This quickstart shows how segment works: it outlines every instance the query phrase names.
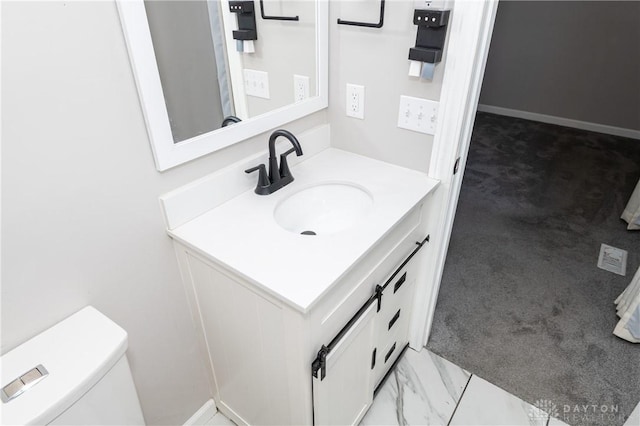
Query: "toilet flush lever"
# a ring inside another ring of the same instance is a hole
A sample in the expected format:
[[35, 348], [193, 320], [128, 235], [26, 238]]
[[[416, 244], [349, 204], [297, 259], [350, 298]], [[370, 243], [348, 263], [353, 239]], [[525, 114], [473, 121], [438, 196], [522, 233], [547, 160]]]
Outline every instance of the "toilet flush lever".
[[48, 372], [44, 366], [40, 364], [22, 375], [3, 387], [0, 396], [4, 404], [19, 396], [48, 376]]

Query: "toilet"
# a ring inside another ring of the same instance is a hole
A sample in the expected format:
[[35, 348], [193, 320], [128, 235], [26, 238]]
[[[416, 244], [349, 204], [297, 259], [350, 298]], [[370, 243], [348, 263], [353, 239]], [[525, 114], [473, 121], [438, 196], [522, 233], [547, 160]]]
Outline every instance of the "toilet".
[[88, 306], [9, 352], [1, 356], [1, 390], [0, 421], [1, 425], [23, 425], [40, 424], [63, 425], [143, 425], [144, 421], [138, 398], [125, 352], [127, 348], [127, 333], [112, 321], [94, 308]]

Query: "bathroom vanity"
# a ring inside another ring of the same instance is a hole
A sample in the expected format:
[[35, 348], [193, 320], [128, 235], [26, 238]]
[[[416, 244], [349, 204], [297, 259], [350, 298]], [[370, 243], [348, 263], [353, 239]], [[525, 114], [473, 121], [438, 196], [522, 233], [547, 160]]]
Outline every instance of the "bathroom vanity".
[[[416, 280], [429, 243], [422, 209], [438, 182], [421, 173], [328, 147], [292, 168], [295, 182], [265, 197], [247, 189], [175, 227], [169, 225], [196, 326], [202, 338], [202, 349], [208, 361], [213, 396], [220, 411], [239, 424], [357, 424], [371, 404], [374, 391], [408, 343]], [[166, 195], [163, 205], [167, 208], [185, 192]], [[198, 192], [193, 185], [183, 191]]]

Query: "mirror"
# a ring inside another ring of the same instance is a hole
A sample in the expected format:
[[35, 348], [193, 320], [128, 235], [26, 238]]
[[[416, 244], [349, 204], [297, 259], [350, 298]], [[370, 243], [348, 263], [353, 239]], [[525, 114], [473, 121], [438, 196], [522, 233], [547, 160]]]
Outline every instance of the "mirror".
[[[328, 59], [328, 1], [294, 0], [250, 1], [242, 3], [253, 9], [257, 40], [238, 41], [231, 35], [239, 29], [240, 13], [232, 13], [228, 0], [162, 0], [120, 0], [118, 7], [157, 168], [162, 171], [327, 107], [328, 93], [327, 69]], [[298, 20], [283, 20], [271, 18], [298, 16]]]

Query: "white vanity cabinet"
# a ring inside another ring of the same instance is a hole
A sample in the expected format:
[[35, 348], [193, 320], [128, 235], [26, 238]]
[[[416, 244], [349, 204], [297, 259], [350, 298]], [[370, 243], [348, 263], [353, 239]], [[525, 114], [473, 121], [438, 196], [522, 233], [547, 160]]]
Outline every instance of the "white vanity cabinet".
[[[422, 205], [418, 205], [313, 305], [306, 311], [297, 310], [255, 285], [245, 278], [186, 245], [174, 242], [192, 308], [195, 323], [202, 338], [202, 351], [210, 365], [212, 391], [218, 408], [237, 424], [353, 424], [359, 422], [372, 402], [374, 390], [407, 345], [415, 282], [414, 271], [427, 240], [420, 226]], [[299, 285], [305, 286], [305, 274], [299, 277]], [[328, 253], [326, 261], [332, 261]]]
[[312, 365], [314, 408], [314, 424], [329, 424], [333, 425], [356, 424], [364, 415], [372, 402], [375, 388], [380, 385], [408, 344], [409, 320], [411, 316], [412, 298], [414, 287], [414, 263], [410, 263], [412, 257], [426, 241], [425, 240], [413, 251], [388, 279], [384, 284], [377, 285], [372, 296], [327, 346], [323, 345]]
[[[324, 356], [323, 362], [324, 366], [317, 371], [313, 371], [316, 367], [312, 364], [312, 372], [317, 375], [313, 380], [314, 423], [320, 425], [335, 425], [356, 424], [362, 417], [373, 401], [373, 377], [372, 370], [367, 361], [371, 356], [375, 344], [376, 308], [375, 304], [371, 304], [338, 342], [331, 352]], [[328, 370], [330, 375], [325, 375]]]
[[[213, 398], [220, 411], [238, 424], [282, 425], [357, 424], [371, 404], [374, 390], [407, 345], [418, 274], [424, 272], [427, 257], [426, 204], [438, 182], [421, 173], [329, 147], [291, 168], [296, 181], [268, 196], [258, 196], [250, 189], [233, 196], [230, 192], [215, 193], [226, 182], [236, 183], [246, 166], [261, 162], [254, 158], [161, 197], [170, 235], [173, 241], [202, 352], [206, 360]], [[300, 194], [315, 194], [318, 188], [328, 191], [345, 190], [361, 195], [362, 209], [349, 209], [351, 199], [325, 195], [315, 201], [334, 200], [327, 218], [322, 208], [290, 211], [289, 217], [306, 221], [304, 229], [318, 231], [317, 235], [302, 235], [280, 221], [275, 213]], [[314, 131], [318, 140], [326, 141], [329, 129]], [[315, 228], [321, 224], [346, 225], [340, 228]], [[221, 202], [212, 205], [216, 196]]]

